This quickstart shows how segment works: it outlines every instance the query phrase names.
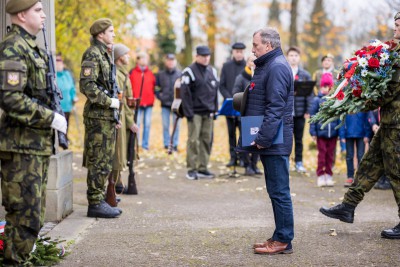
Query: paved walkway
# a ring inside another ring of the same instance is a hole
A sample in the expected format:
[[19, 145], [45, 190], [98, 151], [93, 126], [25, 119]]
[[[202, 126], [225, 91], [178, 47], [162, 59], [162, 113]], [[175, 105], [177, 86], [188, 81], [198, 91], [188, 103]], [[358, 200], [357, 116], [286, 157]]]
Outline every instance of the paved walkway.
[[[59, 266], [275, 266], [398, 266], [400, 261], [400, 240], [388, 240], [380, 238], [380, 231], [398, 224], [397, 209], [391, 191], [372, 190], [357, 210], [354, 224], [347, 224], [324, 217], [318, 210], [320, 206], [340, 202], [345, 190], [341, 184], [329, 189], [316, 188], [315, 176], [303, 176], [296, 173], [291, 174], [291, 189], [294, 206], [295, 224], [295, 238], [293, 242], [294, 253], [290, 255], [277, 255], [273, 256], [255, 255], [251, 247], [254, 242], [264, 241], [271, 236], [274, 229], [271, 205], [265, 190], [263, 178], [245, 177], [234, 178], [221, 177], [211, 180], [190, 181], [185, 178], [186, 168], [177, 160], [144, 160], [139, 163], [137, 185], [140, 194], [135, 196], [121, 195], [122, 201], [119, 206], [123, 209], [123, 213], [119, 219], [95, 219], [86, 217], [86, 193], [85, 169], [80, 168], [82, 156], [74, 154], [74, 213], [67, 218], [50, 231], [50, 236], [65, 238], [73, 243], [70, 247], [71, 252]], [[210, 169], [217, 173], [227, 171], [215, 165]], [[330, 236], [332, 228], [337, 235]]]

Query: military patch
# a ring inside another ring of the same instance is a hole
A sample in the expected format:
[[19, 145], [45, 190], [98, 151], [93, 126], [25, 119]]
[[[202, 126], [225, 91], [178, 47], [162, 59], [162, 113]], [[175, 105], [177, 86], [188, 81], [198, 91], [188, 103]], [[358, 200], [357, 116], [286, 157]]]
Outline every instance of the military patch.
[[7, 75], [7, 83], [12, 86], [15, 86], [19, 84], [20, 82], [20, 76], [18, 72], [8, 72]]
[[90, 76], [92, 71], [92, 69], [90, 68], [84, 68], [83, 71], [83, 75], [86, 77]]

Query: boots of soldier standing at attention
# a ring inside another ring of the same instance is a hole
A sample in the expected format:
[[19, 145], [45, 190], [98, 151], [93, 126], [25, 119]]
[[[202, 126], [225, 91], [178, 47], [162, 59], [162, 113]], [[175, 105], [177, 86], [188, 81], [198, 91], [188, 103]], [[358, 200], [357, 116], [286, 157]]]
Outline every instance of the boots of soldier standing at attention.
[[340, 204], [330, 208], [322, 207], [320, 208], [320, 212], [326, 216], [330, 217], [331, 218], [338, 219], [341, 221], [348, 223], [353, 223], [354, 219], [354, 216], [355, 206], [346, 203], [342, 203]]
[[100, 203], [96, 204], [90, 204], [88, 207], [87, 217], [102, 218], [115, 218], [119, 216], [123, 212], [117, 208], [113, 208], [107, 204], [103, 199]]

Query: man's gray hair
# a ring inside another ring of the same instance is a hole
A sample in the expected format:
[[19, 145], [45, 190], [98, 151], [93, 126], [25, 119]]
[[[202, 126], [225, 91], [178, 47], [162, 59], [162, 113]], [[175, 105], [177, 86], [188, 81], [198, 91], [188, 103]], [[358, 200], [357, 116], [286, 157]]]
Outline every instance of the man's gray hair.
[[256, 31], [253, 35], [253, 37], [257, 34], [259, 33], [263, 44], [270, 43], [271, 47], [274, 49], [281, 46], [280, 37], [279, 33], [278, 33], [277, 29], [269, 27], [265, 27], [267, 28], [260, 29]]

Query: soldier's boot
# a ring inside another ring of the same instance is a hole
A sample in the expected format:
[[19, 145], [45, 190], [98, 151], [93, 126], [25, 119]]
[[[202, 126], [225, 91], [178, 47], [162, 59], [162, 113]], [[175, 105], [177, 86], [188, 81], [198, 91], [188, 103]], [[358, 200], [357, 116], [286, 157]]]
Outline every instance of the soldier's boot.
[[320, 208], [320, 212], [325, 215], [331, 218], [338, 219], [341, 221], [348, 223], [353, 223], [354, 219], [354, 216], [355, 206], [350, 205], [346, 203], [342, 203], [340, 204], [330, 208], [326, 208], [324, 207]]
[[108, 218], [114, 218], [118, 217], [121, 213], [115, 208], [113, 208], [103, 200], [98, 204], [92, 204], [88, 206], [88, 210], [87, 215], [89, 217]]
[[393, 228], [384, 230], [381, 232], [381, 236], [382, 238], [393, 239], [400, 239], [400, 222], [398, 225]]

